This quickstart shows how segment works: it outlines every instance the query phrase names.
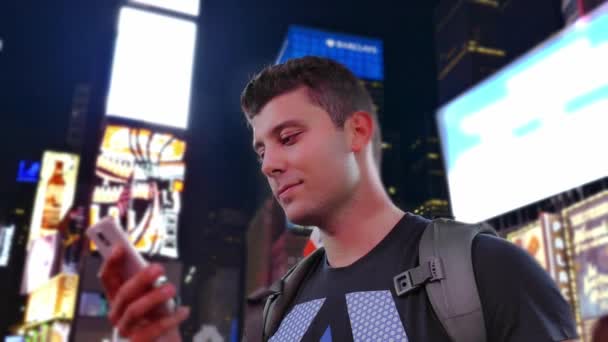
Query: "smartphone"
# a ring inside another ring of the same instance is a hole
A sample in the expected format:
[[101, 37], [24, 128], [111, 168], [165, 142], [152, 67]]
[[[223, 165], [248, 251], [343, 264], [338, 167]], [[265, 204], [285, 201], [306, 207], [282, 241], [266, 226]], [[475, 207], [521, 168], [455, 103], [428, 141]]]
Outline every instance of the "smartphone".
[[[94, 225], [87, 229], [86, 233], [89, 238], [94, 242], [103, 258], [108, 259], [113, 248], [118, 245], [125, 250], [126, 258], [123, 270], [124, 279], [128, 279], [149, 265], [148, 263], [135, 248], [124, 231], [122, 230], [113, 217], [107, 216]], [[166, 302], [162, 309], [167, 313], [172, 313], [175, 309], [175, 300], [172, 299]], [[154, 286], [158, 287], [167, 282], [166, 277], [162, 276], [155, 282]]]

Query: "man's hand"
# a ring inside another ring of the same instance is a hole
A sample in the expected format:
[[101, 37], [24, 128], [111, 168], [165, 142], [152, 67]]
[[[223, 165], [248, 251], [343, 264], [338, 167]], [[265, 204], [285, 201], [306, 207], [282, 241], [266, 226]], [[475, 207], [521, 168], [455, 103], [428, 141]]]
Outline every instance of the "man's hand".
[[117, 247], [103, 264], [100, 271], [99, 276], [106, 292], [110, 305], [109, 319], [118, 330], [121, 336], [128, 338], [133, 342], [154, 341], [181, 341], [178, 328], [180, 323], [189, 316], [189, 308], [181, 307], [169, 315], [161, 312], [162, 305], [168, 300], [174, 297], [176, 290], [172, 284], [165, 284], [157, 288], [153, 287], [155, 282], [165, 272], [160, 264], [152, 264], [125, 281], [122, 273], [125, 255], [123, 248]]

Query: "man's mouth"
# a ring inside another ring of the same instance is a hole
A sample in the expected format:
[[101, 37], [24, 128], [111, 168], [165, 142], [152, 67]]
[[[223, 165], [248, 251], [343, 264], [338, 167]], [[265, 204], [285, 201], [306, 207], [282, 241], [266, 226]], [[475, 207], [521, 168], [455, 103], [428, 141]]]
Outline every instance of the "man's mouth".
[[297, 182], [296, 182], [284, 185], [280, 187], [277, 193], [277, 197], [280, 197], [285, 194], [291, 189], [303, 183], [303, 181], [299, 181]]

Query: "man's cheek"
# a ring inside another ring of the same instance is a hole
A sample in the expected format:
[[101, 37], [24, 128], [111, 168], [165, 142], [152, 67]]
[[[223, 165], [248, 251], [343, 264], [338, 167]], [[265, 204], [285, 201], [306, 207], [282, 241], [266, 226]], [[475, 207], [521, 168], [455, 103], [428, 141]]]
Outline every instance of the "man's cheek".
[[274, 195], [275, 191], [275, 190], [273, 186], [272, 185], [271, 179], [267, 177], [266, 176], [267, 183], [269, 188]]

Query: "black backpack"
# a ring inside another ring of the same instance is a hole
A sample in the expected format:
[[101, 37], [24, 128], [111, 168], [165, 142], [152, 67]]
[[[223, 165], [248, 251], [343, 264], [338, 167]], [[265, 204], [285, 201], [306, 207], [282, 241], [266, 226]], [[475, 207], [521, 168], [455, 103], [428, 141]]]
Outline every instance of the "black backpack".
[[[396, 295], [401, 296], [424, 285], [435, 314], [453, 342], [486, 342], [485, 324], [474, 273], [472, 259], [472, 242], [478, 234], [498, 235], [488, 224], [471, 225], [444, 219], [435, 219], [426, 227], [419, 243], [419, 266], [396, 275], [393, 279]], [[293, 267], [279, 281], [272, 285], [263, 313], [263, 341], [267, 341], [277, 330], [291, 302], [297, 293], [299, 286], [308, 274], [322, 258], [324, 251], [322, 248], [317, 250]]]

